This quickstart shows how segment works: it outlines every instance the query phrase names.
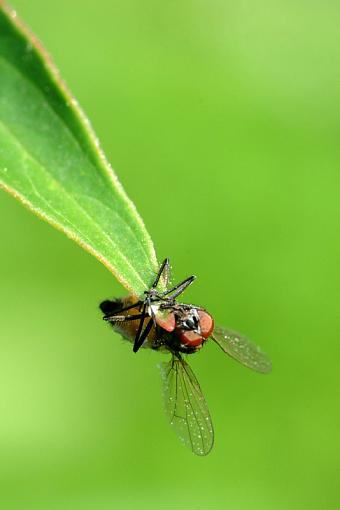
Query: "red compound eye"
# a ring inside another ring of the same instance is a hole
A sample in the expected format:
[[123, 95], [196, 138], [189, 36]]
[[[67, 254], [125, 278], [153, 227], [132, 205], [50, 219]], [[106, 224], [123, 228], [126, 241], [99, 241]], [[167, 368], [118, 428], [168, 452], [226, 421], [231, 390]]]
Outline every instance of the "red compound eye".
[[203, 310], [198, 310], [199, 320], [199, 325], [201, 330], [200, 334], [192, 330], [178, 329], [177, 331], [177, 335], [181, 343], [184, 345], [195, 347], [202, 345], [205, 340], [210, 336], [213, 331], [214, 327], [214, 321], [211, 315], [207, 312]]
[[160, 327], [165, 330], [165, 331], [170, 332], [174, 331], [176, 323], [175, 318], [175, 316], [173, 312], [165, 311], [161, 311], [163, 312], [159, 312], [156, 316], [156, 321], [159, 327]]
[[199, 320], [201, 330], [201, 334], [205, 339], [209, 337], [212, 333], [214, 328], [214, 321], [211, 315], [207, 312], [203, 310], [198, 310]]
[[178, 329], [177, 331], [177, 335], [181, 343], [181, 344], [194, 347], [199, 346], [204, 342], [204, 338], [200, 335], [194, 331], [190, 331]]

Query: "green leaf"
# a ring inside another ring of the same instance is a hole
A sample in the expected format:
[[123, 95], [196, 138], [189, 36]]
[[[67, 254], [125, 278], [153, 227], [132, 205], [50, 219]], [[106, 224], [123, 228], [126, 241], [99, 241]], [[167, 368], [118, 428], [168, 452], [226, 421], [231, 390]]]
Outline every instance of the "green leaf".
[[17, 18], [16, 14], [0, 1], [0, 186], [18, 199], [33, 212], [63, 232], [100, 260], [131, 293], [139, 295], [150, 285], [158, 266], [152, 241], [134, 205], [127, 196], [101, 150], [87, 119], [65, 86], [48, 56], [38, 41]]

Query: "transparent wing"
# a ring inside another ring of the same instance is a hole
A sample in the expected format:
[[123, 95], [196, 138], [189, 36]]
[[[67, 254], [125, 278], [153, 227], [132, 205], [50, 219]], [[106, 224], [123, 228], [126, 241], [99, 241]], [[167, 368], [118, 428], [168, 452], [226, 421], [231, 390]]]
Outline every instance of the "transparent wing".
[[194, 454], [202, 456], [206, 455], [211, 451], [214, 440], [214, 433], [211, 419], [207, 405], [199, 384], [194, 374], [187, 363], [182, 359], [173, 358], [169, 363], [162, 363], [159, 365], [163, 382], [164, 397], [166, 413], [180, 440], [190, 448]]
[[167, 290], [170, 283], [170, 278], [171, 274], [170, 263], [168, 258], [166, 258], [162, 263], [153, 286], [155, 288], [158, 284], [160, 279], [162, 280], [164, 288], [163, 290]]
[[171, 278], [171, 272], [170, 263], [168, 259], [167, 258], [167, 262], [165, 266], [163, 274], [163, 278], [165, 289], [166, 289], [169, 287]]
[[271, 362], [265, 353], [262, 352], [258, 346], [241, 334], [225, 328], [216, 326], [211, 337], [219, 346], [223, 351], [247, 367], [262, 373], [266, 373], [270, 372], [272, 367]]

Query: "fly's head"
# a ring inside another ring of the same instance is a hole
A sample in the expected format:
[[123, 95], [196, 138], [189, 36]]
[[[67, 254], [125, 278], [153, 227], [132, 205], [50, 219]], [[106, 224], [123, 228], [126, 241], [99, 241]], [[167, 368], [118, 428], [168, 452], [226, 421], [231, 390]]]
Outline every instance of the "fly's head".
[[190, 354], [196, 352], [201, 349], [206, 340], [213, 333], [214, 323], [212, 316], [208, 312], [201, 308], [191, 305], [179, 303], [170, 304], [164, 302], [160, 307], [158, 315], [156, 317], [157, 325], [168, 333], [166, 336], [166, 343], [170, 350]]
[[187, 331], [193, 331], [198, 334], [201, 335], [200, 317], [197, 308], [193, 306], [189, 305], [190, 306], [182, 305], [177, 305], [175, 313], [176, 319], [176, 325], [177, 329]]

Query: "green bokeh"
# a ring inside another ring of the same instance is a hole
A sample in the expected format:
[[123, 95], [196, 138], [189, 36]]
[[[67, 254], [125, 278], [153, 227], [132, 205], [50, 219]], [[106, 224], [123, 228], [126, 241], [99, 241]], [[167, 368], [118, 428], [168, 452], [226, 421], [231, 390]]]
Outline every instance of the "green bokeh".
[[213, 344], [190, 359], [208, 400], [216, 430], [216, 445], [207, 458], [196, 458], [178, 442], [163, 415], [157, 362], [163, 357], [153, 352], [136, 354], [102, 323], [97, 307], [100, 299], [124, 293], [105, 267], [2, 192], [0, 204], [1, 223], [0, 460], [0, 503], [2, 508], [83, 510], [204, 508], [240, 510], [335, 509], [339, 503], [340, 441], [339, 436], [340, 224], [340, 56], [340, 4], [331, 1], [295, 2], [174, 0], [170, 2], [126, 0], [71, 1], [13, 0], [14, 7], [43, 41], [69, 85], [91, 119], [107, 155], [145, 221], [160, 257], [170, 256], [176, 280], [195, 272], [199, 277], [186, 298], [209, 308], [218, 322], [247, 333], [270, 354], [275, 368], [268, 378], [254, 374], [226, 358]]

